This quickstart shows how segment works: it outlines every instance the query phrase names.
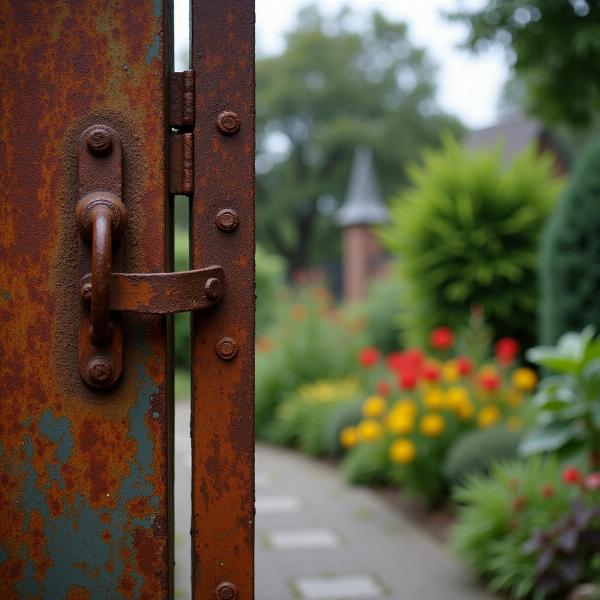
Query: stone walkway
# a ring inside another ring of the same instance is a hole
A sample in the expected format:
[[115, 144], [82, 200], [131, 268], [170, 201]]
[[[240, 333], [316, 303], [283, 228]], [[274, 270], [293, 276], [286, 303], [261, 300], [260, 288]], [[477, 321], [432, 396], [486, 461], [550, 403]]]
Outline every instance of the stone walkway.
[[[490, 600], [494, 598], [476, 585], [460, 565], [442, 547], [368, 489], [351, 488], [344, 484], [336, 470], [290, 451], [258, 444], [256, 459], [256, 600], [374, 600], [380, 598], [396, 600]], [[190, 468], [188, 427], [185, 414], [179, 411], [176, 417], [176, 599], [189, 600], [189, 502]]]

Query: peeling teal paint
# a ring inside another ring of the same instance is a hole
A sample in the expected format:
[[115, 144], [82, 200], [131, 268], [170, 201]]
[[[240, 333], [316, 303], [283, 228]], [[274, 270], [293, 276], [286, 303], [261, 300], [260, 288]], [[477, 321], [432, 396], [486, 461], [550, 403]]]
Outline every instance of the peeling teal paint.
[[[63, 507], [61, 514], [54, 518], [50, 513], [45, 497], [48, 486], [40, 487], [37, 473], [33, 466], [34, 447], [30, 435], [24, 437], [23, 450], [25, 457], [23, 468], [23, 506], [25, 513], [25, 528], [30, 526], [32, 513], [38, 510], [43, 521], [46, 544], [45, 552], [52, 562], [47, 570], [43, 581], [37, 580], [33, 560], [25, 554], [25, 576], [17, 586], [20, 600], [38, 598], [66, 598], [72, 586], [79, 585], [88, 591], [90, 600], [122, 599], [116, 591], [120, 577], [124, 574], [125, 565], [119, 551], [124, 548], [135, 554], [133, 534], [137, 528], [149, 529], [153, 525], [154, 517], [134, 518], [128, 513], [127, 504], [133, 499], [145, 497], [150, 507], [156, 510], [160, 508], [160, 499], [156, 497], [150, 479], [153, 475], [154, 444], [145, 420], [149, 410], [152, 396], [159, 391], [144, 365], [150, 355], [142, 335], [138, 335], [134, 343], [142, 358], [136, 373], [136, 399], [129, 412], [129, 438], [136, 441], [136, 455], [129, 465], [129, 475], [122, 483], [115, 499], [116, 505], [110, 513], [110, 523], [104, 523], [100, 517], [107, 509], [93, 509], [81, 493], [76, 495], [72, 504]], [[68, 461], [74, 446], [70, 424], [67, 417], [54, 417], [50, 410], [41, 415], [38, 424], [40, 434], [56, 444], [55, 457], [58, 464], [47, 465], [49, 478], [65, 487], [60, 467]], [[142, 576], [134, 572], [132, 576], [134, 581], [133, 597], [140, 597]], [[111, 535], [111, 543], [104, 543], [102, 536], [107, 529]], [[106, 571], [107, 562], [113, 563], [112, 571]], [[0, 562], [6, 554], [0, 548]]]
[[158, 17], [162, 16], [162, 4], [163, 0], [153, 0], [153, 16]]
[[0, 564], [8, 559], [8, 555], [6, 551], [1, 547], [0, 548]]
[[160, 49], [160, 38], [158, 34], [154, 34], [154, 39], [152, 44], [149, 48], [146, 57], [146, 64], [150, 64], [154, 59], [158, 57]]
[[2, 293], [2, 296], [5, 301], [6, 301], [10, 300], [11, 296], [8, 290], [4, 290]]

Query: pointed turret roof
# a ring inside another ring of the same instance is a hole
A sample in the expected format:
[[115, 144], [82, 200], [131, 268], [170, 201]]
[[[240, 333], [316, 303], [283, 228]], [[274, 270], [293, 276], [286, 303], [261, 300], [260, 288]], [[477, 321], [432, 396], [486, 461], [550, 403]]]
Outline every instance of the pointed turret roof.
[[377, 179], [373, 166], [373, 158], [371, 149], [363, 146], [356, 147], [354, 162], [345, 201], [337, 213], [336, 220], [341, 227], [363, 224], [369, 225], [385, 223], [388, 219], [388, 211], [382, 201]]

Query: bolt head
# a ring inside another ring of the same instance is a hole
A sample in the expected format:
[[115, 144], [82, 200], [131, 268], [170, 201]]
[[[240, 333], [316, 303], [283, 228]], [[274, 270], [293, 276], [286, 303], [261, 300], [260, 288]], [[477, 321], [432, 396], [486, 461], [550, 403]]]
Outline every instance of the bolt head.
[[216, 348], [216, 352], [219, 357], [223, 360], [228, 361], [234, 359], [237, 354], [238, 350], [237, 343], [233, 338], [229, 337], [222, 337], [217, 343]]
[[113, 142], [111, 133], [106, 127], [98, 126], [91, 129], [87, 135], [86, 141], [88, 148], [92, 154], [99, 155], [103, 155], [109, 153], [112, 149]]
[[233, 209], [229, 208], [226, 208], [219, 211], [216, 216], [215, 221], [218, 228], [222, 231], [227, 232], [231, 232], [237, 229], [239, 225], [239, 217], [237, 212]]
[[224, 134], [228, 135], [232, 135], [236, 133], [240, 130], [241, 125], [241, 121], [239, 115], [234, 112], [229, 110], [225, 110], [220, 113], [217, 118], [216, 124], [218, 129]]
[[205, 284], [205, 293], [208, 299], [215, 301], [221, 298], [223, 294], [223, 287], [221, 281], [216, 278], [212, 277], [208, 278]]
[[217, 586], [216, 591], [216, 600], [234, 600], [238, 598], [238, 592], [236, 587], [234, 584], [227, 582], [223, 582]]
[[89, 361], [87, 367], [87, 374], [91, 383], [97, 387], [106, 387], [111, 384], [114, 374], [114, 363], [108, 356], [96, 356]]

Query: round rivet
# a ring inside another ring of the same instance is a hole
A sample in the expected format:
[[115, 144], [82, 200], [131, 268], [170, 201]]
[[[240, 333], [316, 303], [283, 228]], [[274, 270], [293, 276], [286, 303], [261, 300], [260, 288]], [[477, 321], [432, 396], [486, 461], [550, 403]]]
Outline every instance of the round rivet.
[[241, 126], [241, 121], [238, 114], [230, 110], [226, 110], [221, 112], [217, 117], [216, 125], [217, 125], [218, 130], [227, 135], [232, 135], [238, 132]]
[[217, 343], [216, 348], [216, 352], [219, 357], [223, 360], [232, 360], [237, 354], [238, 350], [236, 341], [230, 337], [225, 337], [220, 339]]
[[223, 294], [223, 287], [221, 281], [216, 278], [212, 277], [207, 279], [204, 287], [206, 296], [211, 300], [216, 300], [221, 298]]
[[103, 356], [95, 356], [87, 363], [87, 375], [91, 384], [100, 388], [106, 387], [111, 384], [114, 374], [114, 363], [109, 357]]
[[82, 285], [80, 291], [80, 296], [82, 301], [86, 304], [91, 302], [92, 290], [92, 286], [89, 282]]
[[88, 134], [86, 140], [88, 148], [93, 154], [100, 155], [108, 153], [112, 148], [113, 142], [111, 133], [107, 128], [100, 126], [91, 129]]
[[233, 584], [229, 582], [223, 582], [217, 586], [216, 591], [216, 600], [234, 600], [238, 598], [238, 592], [237, 587]]
[[226, 208], [219, 211], [216, 216], [215, 220], [217, 227], [221, 230], [225, 232], [229, 232], [233, 231], [238, 228], [239, 224], [239, 217], [237, 213], [234, 209]]

